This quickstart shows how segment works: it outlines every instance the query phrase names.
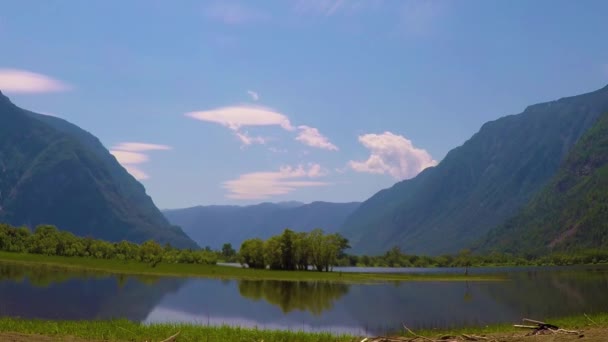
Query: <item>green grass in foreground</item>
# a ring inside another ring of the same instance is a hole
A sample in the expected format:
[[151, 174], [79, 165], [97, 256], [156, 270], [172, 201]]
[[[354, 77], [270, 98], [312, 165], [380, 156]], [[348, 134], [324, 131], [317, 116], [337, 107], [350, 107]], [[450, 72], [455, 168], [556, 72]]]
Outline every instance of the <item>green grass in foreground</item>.
[[[580, 315], [554, 318], [538, 317], [525, 317], [528, 318], [538, 320], [558, 326], [563, 329], [574, 330], [589, 328], [599, 328], [608, 329], [608, 313], [598, 313], [600, 314]], [[484, 335], [505, 333], [514, 332], [526, 332], [528, 331], [513, 327], [513, 324], [521, 324], [528, 325], [531, 323], [519, 322], [510, 322], [512, 323], [497, 324], [480, 327], [461, 327], [453, 329], [447, 329], [416, 331], [414, 333], [424, 336], [433, 336], [446, 335], [457, 336], [463, 334], [469, 334]], [[404, 330], [400, 333], [406, 336], [408, 335]]]
[[116, 341], [161, 341], [179, 332], [178, 341], [204, 341], [214, 342], [218, 341], [251, 342], [263, 341], [268, 342], [280, 341], [285, 342], [297, 341], [342, 342], [359, 341], [355, 337], [346, 335], [334, 335], [330, 333], [312, 333], [292, 331], [263, 330], [224, 326], [211, 326], [187, 324], [160, 324], [146, 325], [125, 320], [91, 321], [62, 321], [28, 320], [9, 318], [0, 318], [0, 333], [5, 332], [50, 336], [59, 338], [68, 336], [91, 340]]
[[[293, 341], [310, 342], [314, 341], [325, 342], [343, 342], [360, 341], [363, 337], [347, 335], [336, 335], [329, 333], [312, 333], [296, 331], [261, 330], [253, 328], [244, 328], [224, 326], [211, 326], [188, 324], [158, 324], [146, 325], [125, 320], [89, 321], [61, 321], [29, 320], [14, 318], [0, 318], [0, 334], [6, 332], [50, 336], [59, 338], [70, 336], [88, 340], [121, 341], [161, 341], [180, 331], [178, 341], [207, 341], [211, 342], [222, 341], [241, 341], [254, 342], [259, 341], [272, 342], [277, 341], [288, 342]], [[544, 319], [548, 322], [566, 329], [574, 329], [597, 328], [608, 329], [608, 313], [585, 316], [583, 315], [554, 319]], [[523, 332], [512, 327], [512, 323], [483, 327], [460, 328], [452, 330], [437, 330], [415, 331], [417, 334], [434, 337], [448, 335], [474, 334], [479, 335], [509, 333], [514, 331]]]
[[483, 281], [502, 280], [504, 277], [493, 275], [471, 275], [467, 276], [463, 275], [440, 274], [424, 275], [331, 272], [297, 271], [282, 271], [249, 269], [237, 267], [209, 265], [185, 264], [167, 264], [161, 263], [153, 267], [148, 264], [139, 262], [88, 258], [80, 257], [47, 256], [35, 254], [0, 252], [0, 261], [22, 264], [55, 266], [68, 268], [92, 270], [113, 273], [138, 275], [177, 276], [202, 277], [224, 279], [236, 279], [302, 281], [331, 281], [354, 282], [403, 281], [431, 280], [436, 281]]

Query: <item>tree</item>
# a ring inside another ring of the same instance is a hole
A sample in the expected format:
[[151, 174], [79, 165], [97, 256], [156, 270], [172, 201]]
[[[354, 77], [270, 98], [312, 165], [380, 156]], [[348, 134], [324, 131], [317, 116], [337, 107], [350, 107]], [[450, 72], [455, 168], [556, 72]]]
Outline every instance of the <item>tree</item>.
[[282, 268], [282, 259], [281, 240], [280, 236], [273, 236], [264, 242], [264, 248], [263, 246], [264, 254], [264, 259], [266, 264], [269, 268], [274, 270], [278, 270]]
[[243, 242], [239, 251], [238, 256], [239, 260], [242, 265], [246, 265], [251, 268], [256, 268], [260, 269], [266, 267], [264, 256], [264, 243], [261, 239], [255, 238], [257, 239], [250, 239]]
[[296, 239], [296, 235], [293, 231], [289, 229], [285, 229], [281, 235], [280, 238], [281, 265], [281, 269], [286, 270], [296, 270], [295, 249], [294, 243]]
[[230, 243], [225, 243], [224, 245], [223, 243], [221, 254], [225, 261], [229, 261], [233, 260], [236, 254], [236, 251], [235, 251]]
[[464, 249], [459, 252], [459, 253], [456, 259], [456, 263], [460, 266], [465, 268], [465, 275], [468, 275], [469, 271], [469, 267], [472, 266], [471, 253], [472, 252], [468, 249]]
[[139, 251], [140, 253], [141, 261], [148, 263], [150, 263], [154, 268], [162, 259], [163, 248], [156, 242], [152, 240], [148, 240], [142, 244]]

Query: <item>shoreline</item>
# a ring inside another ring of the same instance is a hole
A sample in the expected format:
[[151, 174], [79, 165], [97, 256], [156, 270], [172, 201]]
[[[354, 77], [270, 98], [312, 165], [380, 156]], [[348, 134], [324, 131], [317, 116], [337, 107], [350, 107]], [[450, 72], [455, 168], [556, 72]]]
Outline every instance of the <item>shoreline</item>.
[[80, 257], [47, 256], [36, 254], [22, 253], [0, 252], [0, 262], [33, 266], [43, 266], [94, 271], [115, 274], [161, 276], [180, 277], [193, 277], [219, 279], [275, 280], [280, 281], [329, 281], [334, 282], [357, 283], [395, 282], [408, 281], [504, 281], [506, 277], [499, 275], [471, 275], [449, 274], [405, 274], [383, 273], [329, 272], [301, 271], [281, 271], [252, 269], [229, 266], [190, 264], [171, 264], [161, 263], [153, 267], [149, 264], [132, 261], [122, 261], [110, 259], [99, 259]]
[[[293, 341], [348, 342], [360, 342], [366, 337], [344, 334], [334, 334], [327, 332], [313, 332], [278, 330], [270, 330], [232, 326], [210, 326], [187, 323], [159, 323], [147, 324], [134, 322], [122, 319], [93, 321], [67, 321], [27, 319], [4, 317], [0, 319], [0, 338], [17, 336], [13, 341], [51, 341], [56, 340], [83, 341], [162, 341], [177, 334], [175, 341], [258, 341], [272, 342], [279, 341], [289, 342]], [[545, 320], [564, 329], [576, 330], [579, 335], [551, 334], [528, 337], [524, 336], [530, 331], [515, 328], [510, 324], [505, 323], [481, 327], [465, 327], [454, 329], [444, 329], [416, 331], [412, 333], [425, 338], [438, 340], [442, 337], [450, 336], [452, 340], [460, 341], [467, 340], [466, 335], [483, 336], [486, 340], [507, 341], [569, 341], [573, 340], [592, 341], [602, 341], [608, 334], [608, 313], [588, 315], [583, 314], [574, 316]], [[403, 329], [400, 333], [390, 335], [393, 341], [406, 341], [416, 337]], [[374, 337], [368, 337], [368, 341], [382, 340]]]

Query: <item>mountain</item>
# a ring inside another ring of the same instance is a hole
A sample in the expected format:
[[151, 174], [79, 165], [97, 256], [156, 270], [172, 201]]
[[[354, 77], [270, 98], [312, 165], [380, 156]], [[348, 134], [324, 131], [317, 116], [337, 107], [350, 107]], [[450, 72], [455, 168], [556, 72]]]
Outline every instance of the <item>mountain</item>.
[[264, 203], [248, 206], [200, 206], [183, 209], [165, 210], [164, 214], [171, 223], [182, 227], [186, 233], [202, 246], [208, 246], [214, 248], [219, 248], [225, 243], [231, 243], [236, 250], [244, 240], [257, 237], [264, 239], [282, 232], [286, 227], [296, 231], [310, 231], [316, 228], [321, 228], [328, 232], [336, 232], [346, 218], [350, 214], [358, 207], [359, 203], [339, 203], [317, 202], [306, 204], [295, 202], [283, 202], [279, 203]]
[[153, 239], [161, 243], [170, 243], [175, 247], [192, 248], [199, 247], [179, 227], [171, 226], [146, 193], [144, 187], [127, 172], [93, 135], [64, 120], [23, 110], [11, 103], [9, 99], [0, 92], [0, 222], [33, 227], [39, 224], [52, 224], [81, 236], [89, 236], [111, 241], [126, 240], [137, 242]]
[[589, 130], [572, 149], [549, 184], [524, 207], [521, 212], [501, 226], [492, 230], [478, 248], [483, 251], [496, 250], [512, 253], [532, 253], [537, 254], [553, 250], [565, 250], [575, 248], [608, 248], [608, 110]]
[[461, 146], [451, 150], [437, 166], [425, 170], [414, 178], [400, 182], [388, 189], [382, 190], [366, 201], [347, 219], [340, 232], [350, 239], [354, 253], [380, 254], [397, 244], [405, 253], [429, 254], [454, 253], [482, 238], [490, 229], [499, 225], [519, 211], [549, 180], [557, 171], [560, 164], [570, 149], [599, 116], [608, 111], [608, 87], [590, 93], [531, 106], [520, 114], [507, 116], [484, 124], [479, 131]]

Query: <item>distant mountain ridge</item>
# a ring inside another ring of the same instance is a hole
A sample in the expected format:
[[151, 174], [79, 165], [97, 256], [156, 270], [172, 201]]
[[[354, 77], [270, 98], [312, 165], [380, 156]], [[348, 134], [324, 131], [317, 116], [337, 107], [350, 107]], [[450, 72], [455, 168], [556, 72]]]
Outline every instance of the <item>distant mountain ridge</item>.
[[81, 236], [88, 236], [113, 241], [124, 239], [137, 242], [153, 239], [161, 243], [169, 243], [176, 247], [191, 248], [199, 247], [179, 227], [171, 226], [145, 192], [145, 188], [128, 173], [93, 135], [62, 119], [38, 114], [19, 108], [0, 92], [0, 222], [33, 227], [39, 224], [52, 224]]
[[608, 110], [587, 132], [572, 149], [549, 184], [538, 194], [515, 216], [502, 225], [492, 230], [479, 246], [478, 250], [486, 252], [495, 250], [515, 254], [541, 254], [554, 251], [584, 248], [608, 248]]
[[189, 236], [202, 246], [208, 246], [215, 249], [219, 248], [225, 243], [231, 243], [236, 250], [244, 240], [252, 238], [260, 238], [265, 239], [277, 234], [286, 228], [298, 231], [309, 231], [316, 228], [321, 228], [328, 232], [336, 232], [347, 216], [357, 208], [359, 204], [358, 202], [344, 203], [314, 202], [307, 204], [296, 202], [267, 203], [247, 206], [224, 206], [220, 205], [200, 206], [182, 209], [164, 210], [164, 214], [171, 223], [182, 227]]
[[484, 124], [479, 131], [461, 146], [450, 151], [436, 167], [428, 168], [412, 179], [399, 182], [392, 187], [379, 192], [363, 203], [345, 222], [339, 231], [351, 241], [353, 252], [363, 254], [380, 254], [393, 246], [400, 246], [405, 253], [428, 254], [454, 253], [463, 248], [469, 247], [492, 229], [517, 213], [554, 175], [569, 150], [603, 113], [608, 112], [608, 86], [594, 92], [530, 106], [520, 114], [507, 116]]

